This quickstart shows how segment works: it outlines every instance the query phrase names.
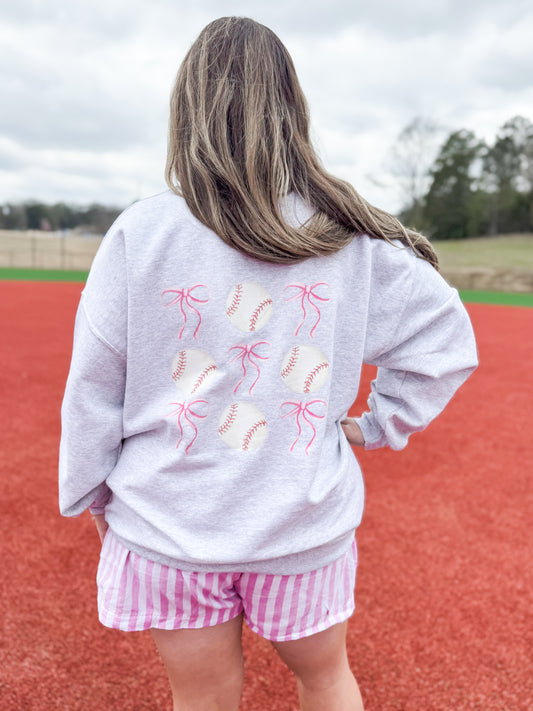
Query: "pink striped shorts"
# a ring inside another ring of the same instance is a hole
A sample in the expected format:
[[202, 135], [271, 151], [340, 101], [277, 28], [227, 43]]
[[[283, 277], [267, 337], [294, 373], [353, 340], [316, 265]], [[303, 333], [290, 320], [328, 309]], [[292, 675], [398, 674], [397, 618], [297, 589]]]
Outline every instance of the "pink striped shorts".
[[186, 572], [150, 561], [126, 549], [108, 530], [103, 543], [97, 575], [99, 620], [105, 626], [126, 631], [136, 631], [154, 628], [173, 630], [203, 628], [226, 622], [242, 613], [247, 624], [253, 631], [270, 640], [280, 642], [309, 636], [349, 618], [355, 612], [354, 593], [357, 559], [357, 552], [355, 540], [350, 550], [336, 561], [315, 571], [294, 575], [279, 575], [248, 573], [210, 573]]

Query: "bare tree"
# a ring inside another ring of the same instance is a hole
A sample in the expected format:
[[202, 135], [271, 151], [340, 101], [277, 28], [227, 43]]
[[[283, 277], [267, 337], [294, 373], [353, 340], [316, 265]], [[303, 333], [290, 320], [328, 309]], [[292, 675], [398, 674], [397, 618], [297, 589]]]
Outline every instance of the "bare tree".
[[519, 178], [517, 182], [517, 187], [525, 192], [533, 190], [533, 123], [528, 119], [522, 116], [515, 116], [506, 122], [500, 130], [499, 134], [503, 137], [509, 137], [513, 142], [516, 147], [516, 151], [519, 156]]
[[424, 197], [427, 193], [431, 182], [431, 170], [438, 151], [443, 134], [443, 127], [431, 118], [421, 116], [417, 116], [408, 124], [401, 131], [391, 152], [391, 173], [396, 178], [404, 207], [402, 214], [403, 219], [419, 229], [423, 229], [423, 213]]

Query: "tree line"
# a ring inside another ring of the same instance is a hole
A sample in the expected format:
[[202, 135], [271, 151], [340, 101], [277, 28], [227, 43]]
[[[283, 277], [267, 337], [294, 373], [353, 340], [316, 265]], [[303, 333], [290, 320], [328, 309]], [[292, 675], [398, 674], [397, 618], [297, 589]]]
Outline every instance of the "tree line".
[[36, 201], [27, 201], [20, 203], [6, 203], [0, 206], [0, 229], [9, 230], [44, 230], [49, 231], [77, 229], [86, 232], [97, 234], [104, 234], [119, 214], [122, 209], [98, 204], [82, 207], [67, 204], [62, 202], [54, 204], [47, 204]]
[[404, 207], [399, 218], [406, 224], [428, 235], [430, 239], [458, 239], [473, 236], [533, 231], [533, 124], [526, 117], [516, 116], [503, 123], [491, 144], [479, 139], [474, 132], [464, 129], [452, 131], [440, 145], [435, 156], [434, 146], [439, 127], [431, 120], [417, 117], [403, 129], [393, 150], [391, 171], [399, 181], [403, 189]]
[[[431, 239], [458, 239], [473, 236], [518, 232], [533, 232], [533, 124], [526, 117], [516, 116], [503, 123], [491, 144], [480, 139], [470, 130], [462, 129], [453, 131], [438, 145], [440, 129], [432, 120], [416, 117], [402, 130], [392, 151], [391, 172], [402, 191], [404, 206], [399, 216], [403, 223], [425, 234]], [[0, 229], [66, 230], [76, 228], [103, 235], [122, 209], [96, 204], [80, 208], [62, 202], [50, 205], [35, 201], [0, 204]]]

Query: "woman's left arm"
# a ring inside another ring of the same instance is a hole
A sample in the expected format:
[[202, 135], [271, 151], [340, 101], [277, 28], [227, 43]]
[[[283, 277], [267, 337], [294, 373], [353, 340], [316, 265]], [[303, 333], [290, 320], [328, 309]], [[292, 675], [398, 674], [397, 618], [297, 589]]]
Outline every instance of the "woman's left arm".
[[[475, 340], [470, 320], [457, 292], [427, 262], [415, 257], [410, 292], [396, 316], [390, 312], [385, 317], [375, 321], [374, 334], [368, 334], [365, 362], [378, 366], [377, 374], [368, 402], [369, 410], [355, 420], [361, 431], [367, 449], [388, 446], [396, 450], [404, 448], [411, 433], [422, 430], [442, 411], [454, 394], [476, 367], [478, 362]], [[388, 340], [384, 343], [381, 335], [389, 333]], [[380, 305], [380, 316], [387, 308]], [[378, 342], [378, 349], [372, 346]]]

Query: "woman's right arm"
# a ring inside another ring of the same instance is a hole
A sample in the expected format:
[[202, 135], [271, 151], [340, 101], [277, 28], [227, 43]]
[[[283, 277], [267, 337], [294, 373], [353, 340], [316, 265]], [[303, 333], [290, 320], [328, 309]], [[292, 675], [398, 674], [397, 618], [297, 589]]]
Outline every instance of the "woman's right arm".
[[123, 435], [123, 405], [126, 369], [126, 362], [123, 356], [101, 340], [93, 330], [86, 314], [82, 297], [76, 320], [73, 354], [61, 412], [62, 426], [59, 462], [59, 503], [62, 516], [77, 516], [94, 503], [100, 505], [92, 513], [101, 513], [110, 493], [105, 481], [115, 465], [121, 450]]
[[62, 420], [59, 466], [59, 500], [61, 514], [74, 517], [90, 506], [93, 514], [102, 514], [111, 493], [106, 483], [106, 479], [115, 466], [122, 447], [123, 433], [123, 407], [126, 377], [126, 357], [128, 294], [124, 235], [116, 225], [106, 235], [95, 258], [81, 299], [76, 318], [72, 359], [61, 412]]

